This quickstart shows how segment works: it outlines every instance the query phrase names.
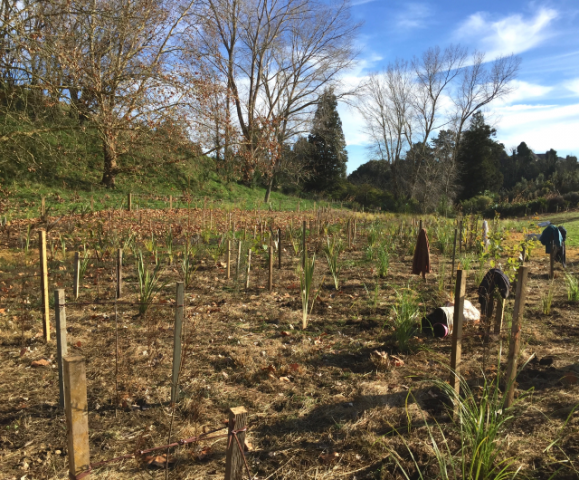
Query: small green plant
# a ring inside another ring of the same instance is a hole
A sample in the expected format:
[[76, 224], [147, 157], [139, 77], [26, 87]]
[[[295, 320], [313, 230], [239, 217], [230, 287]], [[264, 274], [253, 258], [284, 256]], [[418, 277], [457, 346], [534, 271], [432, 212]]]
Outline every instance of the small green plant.
[[369, 262], [374, 260], [374, 255], [375, 257], [376, 250], [375, 246], [371, 245], [369, 245], [365, 248], [364, 253], [364, 259]]
[[378, 238], [378, 233], [374, 227], [372, 226], [368, 232], [367, 236], [368, 246], [372, 248], [375, 244]]
[[333, 239], [327, 238], [327, 243], [324, 247], [324, 251], [328, 264], [331, 273], [334, 281], [335, 290], [339, 290], [339, 275], [341, 267], [339, 260], [339, 256], [343, 250], [343, 246], [341, 242], [332, 237]]
[[394, 326], [395, 330], [394, 334], [398, 347], [401, 352], [409, 352], [411, 349], [410, 341], [418, 329], [418, 321], [421, 313], [418, 300], [414, 292], [409, 288], [405, 288], [397, 291], [397, 300], [394, 306], [392, 306], [392, 312], [394, 319]]
[[461, 260], [460, 262], [463, 270], [471, 270], [472, 265], [473, 261], [473, 257], [469, 255], [465, 255]]
[[304, 254], [305, 259], [304, 268], [300, 269], [300, 280], [301, 290], [302, 306], [303, 320], [302, 325], [303, 329], [307, 329], [307, 321], [308, 315], [313, 309], [315, 297], [312, 297], [313, 291], [313, 279], [315, 264], [315, 253], [309, 261], [306, 250]]
[[548, 289], [545, 296], [541, 297], [542, 313], [545, 315], [550, 315], [554, 291], [554, 283], [555, 282], [551, 281]]
[[159, 285], [160, 275], [160, 265], [156, 264], [155, 268], [152, 271], [148, 269], [143, 258], [142, 252], [139, 252], [137, 259], [137, 265], [140, 291], [139, 289], [139, 312], [141, 316], [144, 316], [156, 293], [160, 290], [161, 286]]
[[[458, 394], [451, 385], [442, 381], [434, 381], [434, 386], [445, 394], [456, 407], [456, 416], [452, 411], [448, 412], [454, 419], [454, 426], [457, 431], [460, 448], [456, 450], [452, 449], [450, 439], [439, 424], [432, 425], [424, 420], [430, 443], [438, 473], [436, 478], [442, 480], [468, 479], [473, 480], [511, 480], [517, 477], [520, 469], [514, 469], [515, 458], [502, 458], [507, 448], [508, 438], [504, 435], [507, 425], [514, 419], [513, 408], [504, 408], [502, 395], [499, 385], [499, 376], [494, 380], [490, 380], [483, 376], [484, 382], [478, 389], [473, 391], [463, 377], [459, 377], [462, 394]], [[414, 478], [425, 480], [430, 478], [412, 452], [406, 440], [399, 434], [416, 468], [416, 474], [411, 476], [400, 462], [396, 453], [391, 451], [391, 456], [406, 479]]]
[[181, 263], [181, 268], [183, 280], [185, 284], [185, 288], [188, 288], [190, 286], [192, 278], [196, 271], [198, 267], [198, 265], [194, 267], [193, 264], [193, 260], [197, 252], [196, 248], [192, 246], [186, 246], [183, 252], [183, 257]]
[[385, 245], [381, 245], [378, 251], [378, 258], [377, 273], [380, 278], [385, 278], [388, 273], [390, 261], [390, 256], [388, 251]]
[[167, 233], [166, 240], [166, 252], [169, 263], [169, 266], [173, 264], [174, 253], [173, 244], [173, 238], [172, 229], [169, 229], [169, 232]]
[[578, 279], [571, 274], [567, 272], [565, 274], [565, 279], [567, 287], [568, 300], [574, 302], [579, 302], [579, 283]]

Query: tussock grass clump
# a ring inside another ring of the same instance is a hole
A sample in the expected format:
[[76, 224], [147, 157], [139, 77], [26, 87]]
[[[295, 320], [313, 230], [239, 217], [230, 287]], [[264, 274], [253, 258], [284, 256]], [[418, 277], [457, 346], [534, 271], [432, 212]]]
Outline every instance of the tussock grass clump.
[[565, 279], [567, 287], [568, 300], [574, 302], [579, 302], [579, 283], [578, 279], [571, 274], [567, 272], [565, 274]]
[[415, 334], [419, 327], [418, 322], [421, 311], [418, 300], [414, 292], [408, 288], [404, 288], [397, 292], [397, 301], [392, 307], [392, 312], [394, 319], [394, 326], [395, 330], [394, 334], [398, 348], [402, 352], [409, 352], [411, 349], [410, 340]]

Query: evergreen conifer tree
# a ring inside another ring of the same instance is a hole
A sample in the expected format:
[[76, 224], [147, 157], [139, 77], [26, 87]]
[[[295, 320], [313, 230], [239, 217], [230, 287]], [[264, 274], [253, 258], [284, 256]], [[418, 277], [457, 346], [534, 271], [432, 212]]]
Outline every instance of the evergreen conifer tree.
[[311, 176], [305, 186], [307, 190], [316, 191], [326, 191], [346, 180], [346, 165], [348, 158], [345, 139], [342, 128], [342, 123], [337, 110], [337, 99], [332, 90], [327, 90], [320, 96], [314, 119], [312, 131], [307, 140], [312, 146], [309, 164], [311, 172]]
[[458, 161], [462, 170], [461, 178], [463, 189], [461, 197], [467, 199], [483, 193], [487, 191], [498, 192], [503, 184], [503, 175], [500, 170], [501, 162], [507, 155], [504, 149], [504, 145], [493, 140], [497, 130], [486, 124], [482, 113], [478, 112], [473, 115], [469, 129], [464, 132], [458, 155]]

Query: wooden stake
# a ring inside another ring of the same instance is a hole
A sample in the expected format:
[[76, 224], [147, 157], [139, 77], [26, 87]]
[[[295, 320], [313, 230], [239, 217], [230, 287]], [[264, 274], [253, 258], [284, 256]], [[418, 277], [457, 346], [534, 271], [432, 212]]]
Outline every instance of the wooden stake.
[[128, 193], [127, 204], [127, 209], [128, 211], [132, 211], [132, 193]]
[[50, 342], [50, 321], [48, 281], [48, 273], [46, 247], [46, 231], [42, 230], [39, 233], [39, 250], [40, 256], [41, 278], [41, 286], [43, 321], [43, 328], [44, 338], [46, 342]]
[[306, 246], [306, 231], [307, 225], [306, 220], [303, 220], [302, 244], [302, 268], [306, 269], [305, 268]]
[[273, 253], [274, 247], [273, 249], [274, 242], [273, 244], [273, 239], [270, 239], [269, 250], [269, 269], [268, 286], [268, 290], [271, 292], [273, 289], [273, 268], [274, 258]]
[[252, 252], [250, 248], [248, 251], [247, 263], [246, 280], [246, 290], [248, 290], [249, 289], [250, 279], [251, 256], [251, 254]]
[[64, 385], [63, 362], [63, 358], [68, 355], [67, 346], [66, 314], [65, 311], [65, 294], [63, 289], [57, 289], [54, 293], [54, 303], [56, 328], [57, 350], [57, 359], [59, 379], [59, 391], [60, 395], [59, 400], [59, 406], [62, 410], [64, 407]]
[[[466, 271], [461, 270], [457, 270], [457, 275], [455, 291], [453, 325], [451, 358], [450, 367], [451, 369], [450, 382], [458, 396], [460, 392], [460, 380], [459, 376], [462, 350], [462, 337], [464, 310], [464, 306], [466, 285]], [[455, 407], [455, 413], [458, 406], [458, 403]]]
[[117, 286], [116, 292], [117, 298], [121, 298], [122, 294], [123, 286], [122, 267], [123, 263], [123, 250], [118, 248], [117, 253], [117, 276], [116, 280]]
[[73, 293], [75, 300], [78, 299], [79, 295], [80, 271], [80, 256], [79, 252], [75, 252], [74, 259], [74, 268], [73, 289]]
[[178, 383], [181, 364], [182, 336], [182, 325], [184, 313], [184, 282], [177, 282], [176, 287], [175, 323], [174, 330], [174, 340], [173, 363], [172, 380], [171, 399], [171, 403], [176, 403], [179, 396]]
[[63, 358], [64, 391], [68, 445], [69, 475], [72, 479], [90, 468], [89, 432], [88, 425], [88, 411], [85, 362], [82, 356], [68, 356]]
[[231, 240], [228, 240], [227, 245], [227, 265], [226, 278], [229, 279], [231, 278]]
[[171, 194], [169, 197], [169, 209], [172, 210], [173, 208], [173, 198]]
[[454, 230], [454, 239], [453, 248], [452, 261], [451, 280], [454, 279], [455, 260], [457, 241], [457, 236], [458, 232], [456, 227]]
[[524, 266], [519, 268], [517, 277], [516, 294], [512, 321], [511, 336], [509, 348], [508, 361], [506, 373], [506, 377], [505, 408], [511, 407], [514, 399], [515, 383], [517, 372], [517, 363], [520, 346], [522, 323], [527, 291], [527, 283], [529, 267]]
[[[243, 431], [246, 427], [247, 421], [247, 410], [243, 407], [230, 408], [229, 415], [229, 432], [226, 459], [226, 463], [225, 480], [241, 480], [243, 477], [244, 455], [239, 446], [243, 449], [245, 445], [245, 432]], [[239, 445], [232, 433], [232, 432], [239, 432], [236, 434], [239, 441]]]
[[278, 267], [281, 271], [282, 265], [282, 239], [281, 228], [278, 228]]
[[347, 226], [347, 237], [348, 249], [351, 249], [351, 219], [348, 219]]
[[238, 243], [238, 249], [236, 267], [236, 279], [237, 281], [239, 277], [239, 273], [241, 258], [242, 246], [242, 242], [241, 239]]

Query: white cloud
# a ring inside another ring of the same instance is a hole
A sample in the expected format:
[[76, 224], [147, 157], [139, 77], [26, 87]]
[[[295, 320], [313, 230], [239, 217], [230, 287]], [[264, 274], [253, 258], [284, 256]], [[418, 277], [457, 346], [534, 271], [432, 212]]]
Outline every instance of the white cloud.
[[497, 139], [504, 144], [507, 148], [519, 145], [523, 140], [535, 151], [541, 153], [553, 148], [562, 153], [579, 153], [579, 140], [576, 135], [579, 130], [579, 104], [563, 105], [534, 105], [518, 104], [510, 106], [496, 108], [492, 112], [501, 115], [497, 130]]
[[401, 29], [412, 29], [423, 28], [426, 26], [427, 22], [433, 15], [432, 9], [425, 3], [417, 3], [411, 2], [406, 5], [403, 11], [396, 15], [395, 20], [396, 26]]
[[537, 100], [546, 96], [553, 91], [555, 87], [542, 85], [519, 80], [515, 80], [509, 83], [513, 91], [498, 102], [499, 105], [511, 105], [517, 102], [533, 100]]
[[579, 95], [579, 78], [576, 78], [576, 79], [566, 82], [564, 85], [566, 89], [572, 92], [576, 95]]
[[514, 14], [498, 19], [491, 18], [490, 14], [486, 12], [478, 12], [470, 16], [466, 20], [458, 29], [455, 36], [460, 40], [467, 41], [477, 38], [478, 48], [487, 53], [490, 59], [503, 55], [518, 54], [538, 46], [553, 34], [552, 22], [560, 15], [555, 9], [541, 7], [532, 17], [525, 17], [520, 14]]

